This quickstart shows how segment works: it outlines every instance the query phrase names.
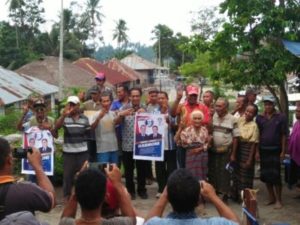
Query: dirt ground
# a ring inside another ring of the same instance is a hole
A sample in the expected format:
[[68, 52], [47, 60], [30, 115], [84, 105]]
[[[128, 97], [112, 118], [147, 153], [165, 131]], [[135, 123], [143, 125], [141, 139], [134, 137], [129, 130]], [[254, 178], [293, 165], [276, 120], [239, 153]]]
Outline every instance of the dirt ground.
[[[266, 206], [263, 204], [267, 199], [267, 193], [264, 185], [260, 181], [256, 179], [255, 182], [255, 188], [259, 188], [258, 197], [258, 204], [259, 220], [260, 224], [278, 224], [300, 225], [300, 192], [295, 189], [289, 190], [285, 185], [283, 188], [283, 201], [284, 207], [279, 210], [273, 209], [273, 206]], [[152, 185], [147, 186], [149, 196], [149, 200], [143, 200], [137, 197], [137, 199], [133, 201], [134, 206], [138, 212], [141, 217], [145, 216], [148, 212], [148, 211], [154, 204], [157, 199], [155, 197], [157, 189], [157, 183], [153, 183]], [[47, 222], [52, 225], [57, 225], [63, 208], [63, 205], [58, 205], [49, 213], [37, 213], [39, 220]], [[205, 217], [209, 217], [218, 215], [213, 205], [207, 202], [205, 210], [207, 214], [206, 213]], [[242, 214], [241, 205], [238, 204], [229, 200], [229, 205], [237, 214], [242, 219]], [[62, 190], [60, 187], [56, 189], [58, 202], [61, 202], [62, 198]], [[169, 204], [166, 210], [165, 209], [165, 214], [171, 210]]]

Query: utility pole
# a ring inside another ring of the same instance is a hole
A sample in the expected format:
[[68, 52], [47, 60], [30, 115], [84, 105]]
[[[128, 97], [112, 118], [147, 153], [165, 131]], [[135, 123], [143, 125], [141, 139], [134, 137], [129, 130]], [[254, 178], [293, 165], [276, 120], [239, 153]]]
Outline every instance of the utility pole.
[[159, 68], [158, 72], [159, 76], [160, 88], [160, 92], [162, 88], [161, 77], [161, 34], [159, 30], [159, 34], [158, 47], [158, 51], [159, 57], [158, 55], [159, 59]]
[[64, 76], [63, 59], [63, 46], [64, 36], [63, 31], [64, 33], [64, 26], [63, 28], [64, 23], [63, 6], [63, 0], [61, 0], [61, 8], [60, 33], [60, 43], [59, 60], [59, 94], [58, 99], [59, 97], [59, 101], [62, 101], [64, 97], [63, 91], [64, 85]]

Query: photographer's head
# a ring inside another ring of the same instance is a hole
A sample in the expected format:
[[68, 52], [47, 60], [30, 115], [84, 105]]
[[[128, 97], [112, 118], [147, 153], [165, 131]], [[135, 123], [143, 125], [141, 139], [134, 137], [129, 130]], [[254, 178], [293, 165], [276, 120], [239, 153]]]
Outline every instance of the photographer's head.
[[170, 176], [167, 183], [167, 187], [168, 199], [174, 211], [178, 213], [185, 213], [194, 211], [195, 207], [198, 205], [200, 192], [200, 186], [198, 181], [188, 170], [184, 169], [179, 169], [175, 171], [170, 175]]
[[12, 160], [11, 149], [9, 144], [7, 140], [3, 138], [0, 137], [0, 169], [2, 173], [5, 170], [7, 170], [7, 166], [10, 166], [12, 164]]
[[97, 209], [101, 206], [104, 201], [104, 199], [106, 191], [106, 179], [105, 175], [98, 170], [92, 169], [87, 169], [80, 173], [77, 178], [75, 184], [75, 192], [78, 202], [83, 210], [93, 210]]

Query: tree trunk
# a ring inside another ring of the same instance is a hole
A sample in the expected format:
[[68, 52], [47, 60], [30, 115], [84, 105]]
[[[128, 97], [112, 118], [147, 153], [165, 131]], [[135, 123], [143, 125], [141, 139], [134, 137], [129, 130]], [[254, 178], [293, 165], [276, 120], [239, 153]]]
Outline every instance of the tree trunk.
[[288, 98], [285, 86], [285, 82], [283, 82], [279, 87], [280, 94], [280, 98], [281, 112], [285, 114], [288, 121], [289, 117], [289, 113], [288, 102]]

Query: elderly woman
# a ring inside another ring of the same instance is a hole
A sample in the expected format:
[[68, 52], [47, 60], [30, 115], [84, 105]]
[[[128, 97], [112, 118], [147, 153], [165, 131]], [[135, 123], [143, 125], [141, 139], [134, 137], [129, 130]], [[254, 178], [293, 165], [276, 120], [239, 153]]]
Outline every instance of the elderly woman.
[[210, 137], [207, 129], [202, 123], [204, 116], [202, 112], [198, 110], [196, 110], [191, 113], [191, 120], [192, 124], [184, 129], [180, 134], [180, 140], [183, 147], [187, 149], [186, 156], [186, 167], [197, 179], [202, 180], [207, 180], [207, 167], [208, 159], [207, 148], [210, 141]]
[[236, 156], [238, 164], [236, 173], [237, 177], [236, 190], [238, 191], [236, 194], [240, 193], [240, 191], [246, 188], [253, 188], [254, 170], [254, 159], [256, 146], [259, 140], [259, 131], [257, 125], [253, 120], [257, 113], [257, 108], [253, 105], [248, 105], [245, 112], [244, 116], [239, 118], [238, 123], [238, 127], [240, 131], [239, 144], [238, 151], [237, 149]]

